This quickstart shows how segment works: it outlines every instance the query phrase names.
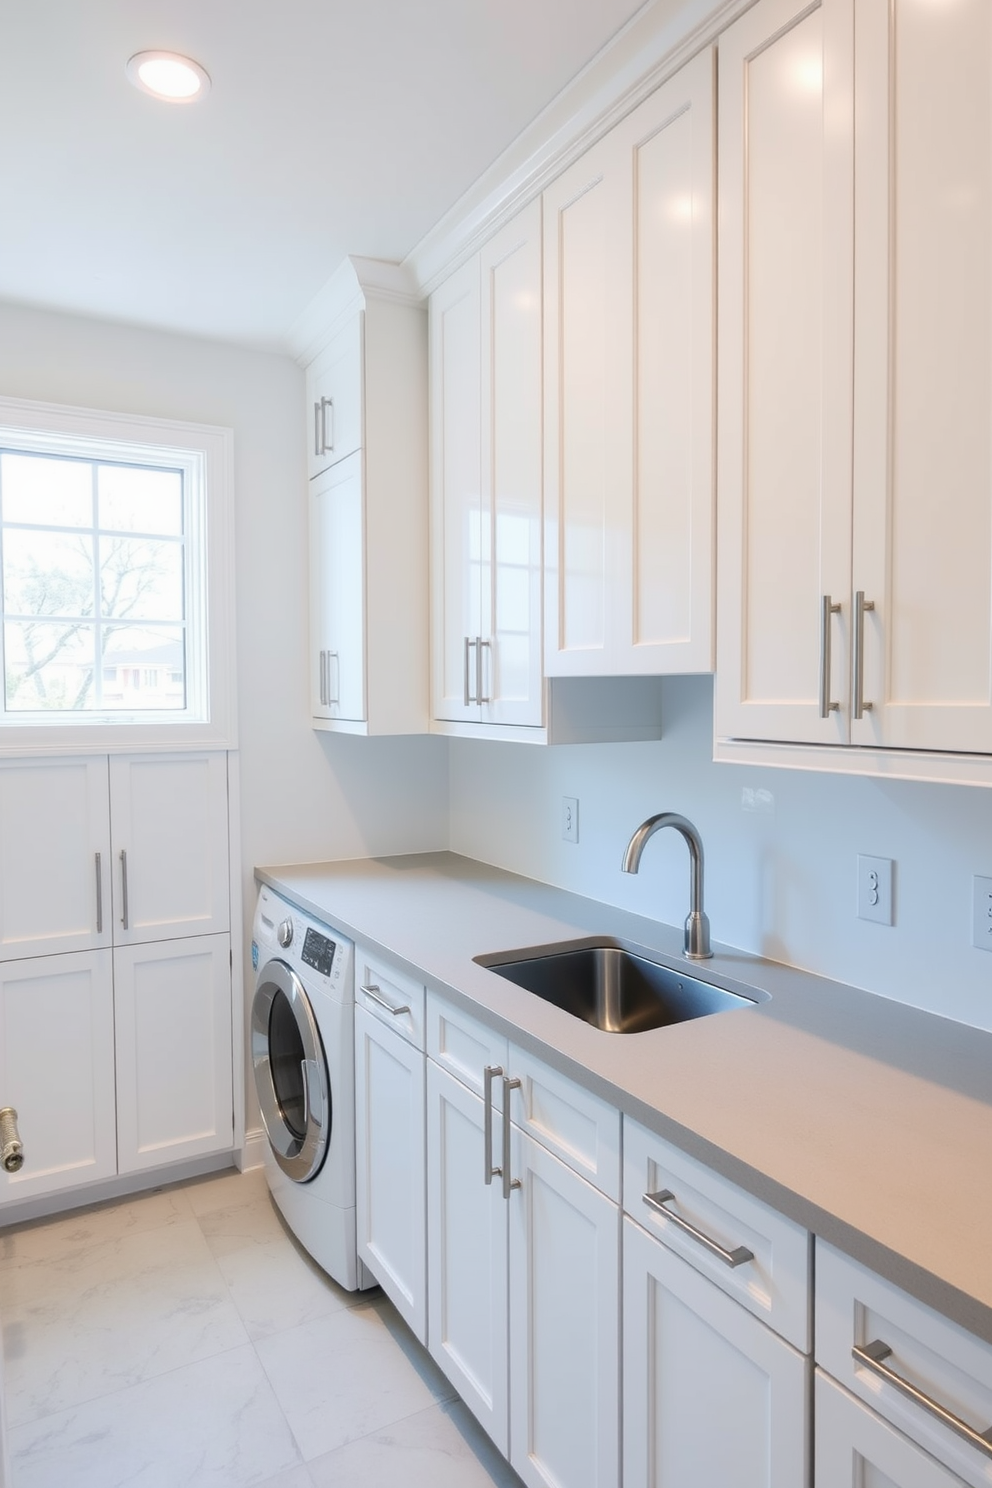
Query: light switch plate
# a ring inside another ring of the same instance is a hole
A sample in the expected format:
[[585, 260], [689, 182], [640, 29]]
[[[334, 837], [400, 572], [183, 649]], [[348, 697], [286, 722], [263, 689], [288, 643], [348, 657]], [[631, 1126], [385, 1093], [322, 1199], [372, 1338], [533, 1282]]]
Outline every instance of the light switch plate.
[[858, 855], [858, 885], [857, 912], [859, 918], [891, 926], [893, 922], [893, 864], [892, 860], [863, 855]]
[[977, 947], [992, 952], [992, 878], [975, 875], [973, 879], [973, 944]]
[[577, 798], [562, 797], [562, 839], [573, 844], [578, 844], [578, 813], [579, 803]]

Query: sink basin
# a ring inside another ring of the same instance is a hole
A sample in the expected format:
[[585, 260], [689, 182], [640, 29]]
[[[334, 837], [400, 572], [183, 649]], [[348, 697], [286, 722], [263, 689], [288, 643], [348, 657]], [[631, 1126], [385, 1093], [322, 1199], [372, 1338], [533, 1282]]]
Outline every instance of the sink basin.
[[682, 970], [666, 966], [620, 945], [583, 943], [533, 951], [514, 952], [476, 957], [476, 961], [491, 971], [603, 1031], [625, 1033], [645, 1031], [736, 1008], [745, 1008], [765, 998], [760, 992], [747, 996], [716, 986]]

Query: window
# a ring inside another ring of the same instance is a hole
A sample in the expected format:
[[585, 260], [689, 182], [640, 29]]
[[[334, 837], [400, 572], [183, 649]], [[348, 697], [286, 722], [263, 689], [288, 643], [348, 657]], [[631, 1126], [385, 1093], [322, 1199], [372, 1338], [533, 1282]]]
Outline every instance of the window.
[[36, 741], [67, 743], [66, 729], [88, 743], [233, 743], [229, 431], [0, 400], [0, 592], [3, 681], [0, 698], [0, 750]]

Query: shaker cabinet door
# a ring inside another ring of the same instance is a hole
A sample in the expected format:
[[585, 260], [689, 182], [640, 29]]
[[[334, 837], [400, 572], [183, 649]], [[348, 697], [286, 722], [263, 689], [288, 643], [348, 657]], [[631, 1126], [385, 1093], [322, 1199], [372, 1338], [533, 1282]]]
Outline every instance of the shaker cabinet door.
[[366, 594], [363, 465], [362, 455], [358, 452], [335, 465], [310, 485], [311, 673], [311, 699], [314, 719], [361, 721], [366, 718]]

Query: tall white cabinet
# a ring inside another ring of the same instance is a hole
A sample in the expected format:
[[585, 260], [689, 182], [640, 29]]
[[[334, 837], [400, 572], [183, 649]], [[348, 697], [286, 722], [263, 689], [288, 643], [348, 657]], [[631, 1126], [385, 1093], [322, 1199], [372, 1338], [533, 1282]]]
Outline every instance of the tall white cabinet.
[[0, 1205], [15, 1203], [114, 1176], [232, 1149], [234, 1132], [227, 755], [213, 752], [11, 759], [0, 764], [0, 1096], [18, 1110], [27, 1159], [19, 1173], [0, 1176]]
[[992, 12], [981, 0], [940, 7], [903, 0], [823, 0], [813, 8], [785, 0], [760, 0], [720, 39], [720, 605], [716, 727], [718, 738], [892, 750], [987, 752], [992, 751], [992, 458], [987, 431], [992, 385], [992, 99], [988, 83]]

